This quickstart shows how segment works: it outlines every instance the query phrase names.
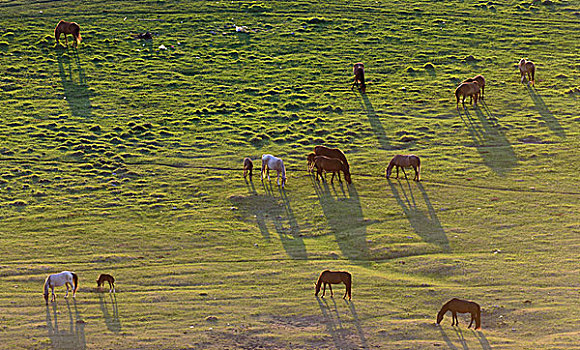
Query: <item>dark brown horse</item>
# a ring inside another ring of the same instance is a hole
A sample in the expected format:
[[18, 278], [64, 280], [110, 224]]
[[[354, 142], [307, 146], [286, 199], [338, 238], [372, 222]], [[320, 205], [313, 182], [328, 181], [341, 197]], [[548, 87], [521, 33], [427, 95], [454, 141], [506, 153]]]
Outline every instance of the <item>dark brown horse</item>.
[[478, 75], [474, 77], [466, 79], [464, 82], [477, 82], [481, 90], [481, 94], [480, 99], [483, 100], [484, 98], [485, 79], [483, 76], [484, 75]]
[[315, 296], [318, 296], [319, 291], [322, 284], [324, 283], [322, 298], [325, 294], [326, 285], [328, 285], [331, 293], [331, 297], [333, 297], [333, 293], [332, 289], [331, 284], [335, 284], [344, 283], [346, 287], [345, 293], [343, 297], [344, 300], [348, 294], [349, 300], [351, 300], [351, 295], [352, 277], [350, 273], [345, 271], [336, 271], [324, 270], [320, 275], [316, 283]]
[[114, 277], [108, 274], [100, 274], [96, 282], [98, 287], [104, 286], [104, 282], [108, 282], [110, 287], [109, 293], [111, 293], [111, 290], [114, 294], [115, 292], [115, 287], [114, 283], [115, 281]]
[[403, 168], [408, 168], [413, 167], [415, 171], [415, 175], [414, 180], [416, 181], [420, 181], [420, 157], [413, 155], [395, 155], [390, 162], [386, 170], [386, 178], [389, 179], [391, 175], [392, 169], [393, 167], [397, 167], [396, 168], [397, 173], [395, 178], [398, 178], [399, 172], [400, 167], [405, 176], [405, 179], [407, 179], [407, 176]]
[[476, 81], [471, 82], [466, 82], [462, 83], [456, 88], [455, 93], [456, 98], [457, 102], [456, 105], [458, 106], [460, 96], [462, 96], [462, 103], [465, 107], [465, 98], [470, 96], [470, 103], [474, 103], [477, 104], [477, 100], [479, 95], [480, 89], [479, 83]]
[[530, 61], [528, 61], [524, 58], [522, 58], [519, 63], [518, 66], [520, 71], [521, 77], [521, 83], [523, 83], [526, 75], [526, 73], [528, 77], [528, 81], [530, 81], [534, 86], [535, 84], [535, 72], [536, 68], [534, 63]]
[[354, 80], [352, 85], [351, 87], [351, 91], [356, 85], [362, 93], [366, 93], [366, 87], [364, 73], [364, 64], [359, 62], [354, 64], [353, 69]]
[[332, 172], [331, 182], [332, 184], [335, 174], [339, 174], [338, 175], [339, 182], [341, 182], [340, 175], [341, 170], [344, 174], [345, 179], [348, 184], [352, 184], [350, 173], [342, 161], [336, 158], [331, 158], [324, 156], [316, 156], [314, 159], [314, 163], [317, 170], [317, 174], [316, 179], [318, 180], [323, 171], [328, 172]]
[[82, 39], [80, 33], [80, 27], [77, 23], [73, 22], [69, 22], [62, 20], [57, 24], [54, 32], [55, 34], [55, 39], [58, 45], [59, 44], [60, 34], [64, 34], [66, 45], [68, 48], [68, 43], [67, 34], [71, 34], [75, 39], [75, 44], [72, 46], [77, 47], [80, 43]]
[[253, 163], [251, 159], [247, 157], [243, 159], [243, 169], [244, 171], [243, 173], [244, 179], [247, 175], [249, 171], [250, 180], [252, 177]]
[[475, 320], [476, 325], [475, 329], [481, 329], [481, 310], [479, 305], [475, 302], [469, 301], [453, 298], [442, 306], [441, 310], [437, 313], [437, 324], [440, 324], [444, 316], [447, 311], [452, 311], [452, 326], [458, 325], [457, 313], [471, 313], [471, 321], [468, 327], [469, 329]]
[[325, 156], [331, 158], [336, 158], [342, 161], [348, 170], [349, 168], [349, 164], [344, 153], [337, 148], [330, 148], [325, 146], [319, 145], [314, 148], [314, 152], [316, 156]]

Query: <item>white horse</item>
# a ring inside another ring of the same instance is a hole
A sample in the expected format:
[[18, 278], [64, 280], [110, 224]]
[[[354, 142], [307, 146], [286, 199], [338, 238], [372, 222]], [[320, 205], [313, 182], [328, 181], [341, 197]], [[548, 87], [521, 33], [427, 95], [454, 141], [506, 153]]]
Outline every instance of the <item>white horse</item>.
[[69, 284], [73, 290], [73, 298], [77, 297], [76, 296], [76, 292], [78, 288], [78, 277], [75, 273], [67, 271], [63, 271], [63, 272], [56, 274], [49, 275], [46, 279], [44, 285], [44, 297], [47, 305], [48, 305], [48, 301], [49, 287], [51, 290], [51, 302], [54, 302], [56, 300], [56, 296], [54, 292], [54, 287], [57, 287], [65, 285], [66, 287], [66, 291], [65, 298], [69, 297], [68, 296], [69, 290]]
[[282, 159], [273, 156], [269, 154], [262, 155], [261, 179], [264, 180], [264, 170], [266, 170], [268, 179], [270, 181], [269, 170], [272, 169], [277, 171], [277, 183], [279, 187], [280, 185], [279, 177], [281, 172], [282, 183], [281, 187], [284, 188], [286, 180], [286, 171]]

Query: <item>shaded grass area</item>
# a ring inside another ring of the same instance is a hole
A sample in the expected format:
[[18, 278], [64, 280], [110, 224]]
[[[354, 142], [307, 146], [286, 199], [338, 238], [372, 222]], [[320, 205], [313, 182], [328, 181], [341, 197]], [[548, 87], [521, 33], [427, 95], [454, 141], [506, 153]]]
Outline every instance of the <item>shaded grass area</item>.
[[[453, 2], [216, 2], [156, 1], [87, 3], [0, 1], [1, 110], [0, 144], [0, 306], [0, 331], [10, 337], [5, 345], [11, 348], [388, 348], [392, 349], [441, 347], [478, 349], [569, 348], [577, 344], [579, 314], [570, 304], [577, 300], [578, 250], [578, 86], [575, 82], [577, 14], [572, 1]], [[350, 161], [354, 184], [319, 182], [306, 173], [306, 154], [318, 143], [342, 148]], [[473, 332], [464, 328], [434, 327], [434, 317], [441, 304], [454, 296], [478, 301], [483, 307], [483, 331]], [[258, 178], [243, 182], [241, 160], [248, 155], [258, 164], [262, 152], [282, 156], [289, 171], [286, 191]], [[326, 268], [350, 270], [354, 275], [353, 302], [313, 296], [316, 276]], [[45, 308], [40, 289], [47, 274], [69, 269], [82, 276], [77, 301], [61, 299]], [[414, 153], [422, 157], [422, 184], [384, 178], [384, 167], [395, 153]], [[459, 82], [481, 72], [487, 79], [485, 103], [456, 110], [452, 91]], [[78, 49], [55, 47], [51, 32], [60, 18], [80, 23], [83, 43]], [[538, 64], [536, 88], [520, 84], [516, 64], [522, 56]], [[364, 61], [369, 86], [365, 95], [350, 90], [352, 62]], [[118, 279], [116, 297], [95, 290], [98, 273], [111, 273]], [[153, 41], [134, 40], [133, 34], [152, 31]], [[236, 32], [236, 25], [248, 27], [248, 33]]]

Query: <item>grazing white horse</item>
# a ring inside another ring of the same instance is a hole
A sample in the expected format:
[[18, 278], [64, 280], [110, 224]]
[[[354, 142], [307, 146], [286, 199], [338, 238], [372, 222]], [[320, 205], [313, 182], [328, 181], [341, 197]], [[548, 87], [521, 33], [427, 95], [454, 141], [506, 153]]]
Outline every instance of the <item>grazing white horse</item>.
[[269, 170], [272, 169], [277, 171], [277, 183], [279, 187], [280, 185], [279, 177], [281, 173], [282, 183], [281, 187], [284, 188], [286, 180], [286, 171], [282, 159], [273, 156], [269, 154], [262, 155], [261, 179], [264, 180], [264, 171], [266, 170], [268, 179], [270, 181]]
[[73, 298], [77, 297], [76, 296], [76, 292], [78, 288], [78, 277], [75, 273], [67, 271], [63, 271], [63, 272], [56, 274], [49, 275], [46, 279], [44, 285], [44, 297], [47, 305], [48, 305], [48, 301], [49, 287], [51, 290], [51, 302], [54, 302], [56, 300], [56, 296], [54, 292], [54, 288], [65, 285], [66, 287], [66, 291], [65, 298], [69, 297], [68, 296], [69, 290], [69, 284], [73, 290]]

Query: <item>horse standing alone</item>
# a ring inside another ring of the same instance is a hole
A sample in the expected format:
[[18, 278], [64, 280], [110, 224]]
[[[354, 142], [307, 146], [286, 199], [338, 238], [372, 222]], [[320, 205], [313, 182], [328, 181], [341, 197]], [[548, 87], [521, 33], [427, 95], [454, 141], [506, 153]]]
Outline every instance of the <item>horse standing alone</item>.
[[354, 64], [353, 69], [354, 80], [352, 86], [351, 85], [351, 90], [356, 86], [359, 88], [362, 93], [366, 93], [366, 87], [364, 73], [364, 64], [359, 62], [359, 63]]
[[114, 286], [115, 279], [114, 277], [108, 274], [100, 274], [97, 280], [96, 279], [97, 284], [97, 288], [98, 287], [104, 286], [104, 282], [108, 282], [110, 287], [109, 293], [111, 293], [111, 290], [114, 294], [115, 292], [115, 284]]
[[251, 159], [246, 157], [243, 161], [243, 165], [244, 173], [243, 172], [244, 179], [247, 175], [249, 171], [250, 181], [252, 177], [253, 163]]
[[420, 181], [420, 157], [413, 155], [395, 155], [390, 162], [386, 170], [386, 178], [389, 179], [391, 175], [393, 166], [397, 168], [396, 169], [397, 173], [395, 178], [398, 178], [399, 172], [400, 167], [405, 176], [405, 179], [407, 179], [407, 176], [403, 168], [408, 168], [413, 167], [415, 171], [415, 175], [414, 180], [416, 181]]
[[282, 159], [273, 156], [269, 154], [262, 155], [261, 178], [263, 182], [264, 176], [264, 171], [266, 170], [268, 179], [270, 181], [269, 170], [272, 169], [277, 171], [277, 183], [280, 187], [280, 176], [281, 174], [282, 182], [281, 187], [284, 188], [286, 181], [286, 171]]
[[529, 80], [534, 86], [535, 84], [535, 65], [532, 61], [528, 61], [524, 58], [522, 58], [519, 63], [518, 66], [521, 76], [521, 83], [523, 83], [527, 73], [528, 78], [528, 82]]
[[331, 297], [333, 297], [333, 293], [332, 289], [331, 284], [335, 284], [344, 283], [346, 287], [345, 293], [343, 297], [344, 300], [348, 294], [349, 300], [351, 300], [351, 295], [352, 277], [350, 273], [345, 271], [336, 271], [324, 270], [320, 275], [316, 283], [315, 296], [318, 296], [319, 291], [322, 284], [324, 283], [323, 289], [323, 293], [322, 298], [325, 294], [326, 285], [328, 285], [331, 293]]
[[322, 176], [322, 171], [332, 172], [331, 182], [332, 184], [335, 174], [338, 174], [339, 183], [341, 181], [340, 176], [340, 172], [341, 170], [344, 174], [345, 179], [348, 184], [352, 183], [350, 174], [349, 170], [341, 160], [336, 158], [331, 158], [324, 156], [316, 156], [314, 159], [314, 163], [317, 170], [317, 174], [316, 179], [318, 180], [319, 176]]
[[476, 325], [475, 329], [481, 329], [481, 310], [479, 305], [475, 302], [469, 301], [453, 298], [442, 306], [440, 310], [437, 315], [437, 324], [440, 324], [444, 316], [447, 311], [452, 311], [452, 326], [458, 325], [457, 313], [471, 313], [471, 321], [468, 327], [470, 329], [475, 319]]
[[69, 22], [62, 20], [56, 25], [54, 33], [55, 33], [55, 39], [58, 45], [59, 44], [60, 34], [64, 34], [66, 45], [68, 48], [68, 43], [67, 34], [72, 34], [75, 39], [75, 44], [72, 46], [77, 47], [80, 43], [82, 39], [80, 33], [80, 27], [77, 23], [73, 22]]
[[74, 272], [64, 271], [63, 272], [56, 274], [49, 275], [46, 279], [44, 285], [44, 297], [47, 305], [48, 305], [48, 301], [49, 287], [51, 290], [51, 296], [52, 294], [51, 302], [54, 302], [56, 299], [56, 295], [53, 288], [65, 285], [66, 287], [66, 291], [65, 298], [69, 297], [68, 296], [69, 290], [69, 284], [73, 290], [73, 298], [77, 297], [76, 296], [76, 292], [78, 288], [78, 276]]
[[462, 96], [462, 103], [465, 107], [465, 98], [470, 96], [470, 103], [477, 104], [477, 100], [479, 95], [480, 89], [479, 83], [476, 80], [471, 82], [465, 82], [460, 84], [455, 90], [456, 102], [457, 108], [459, 101], [459, 97]]

